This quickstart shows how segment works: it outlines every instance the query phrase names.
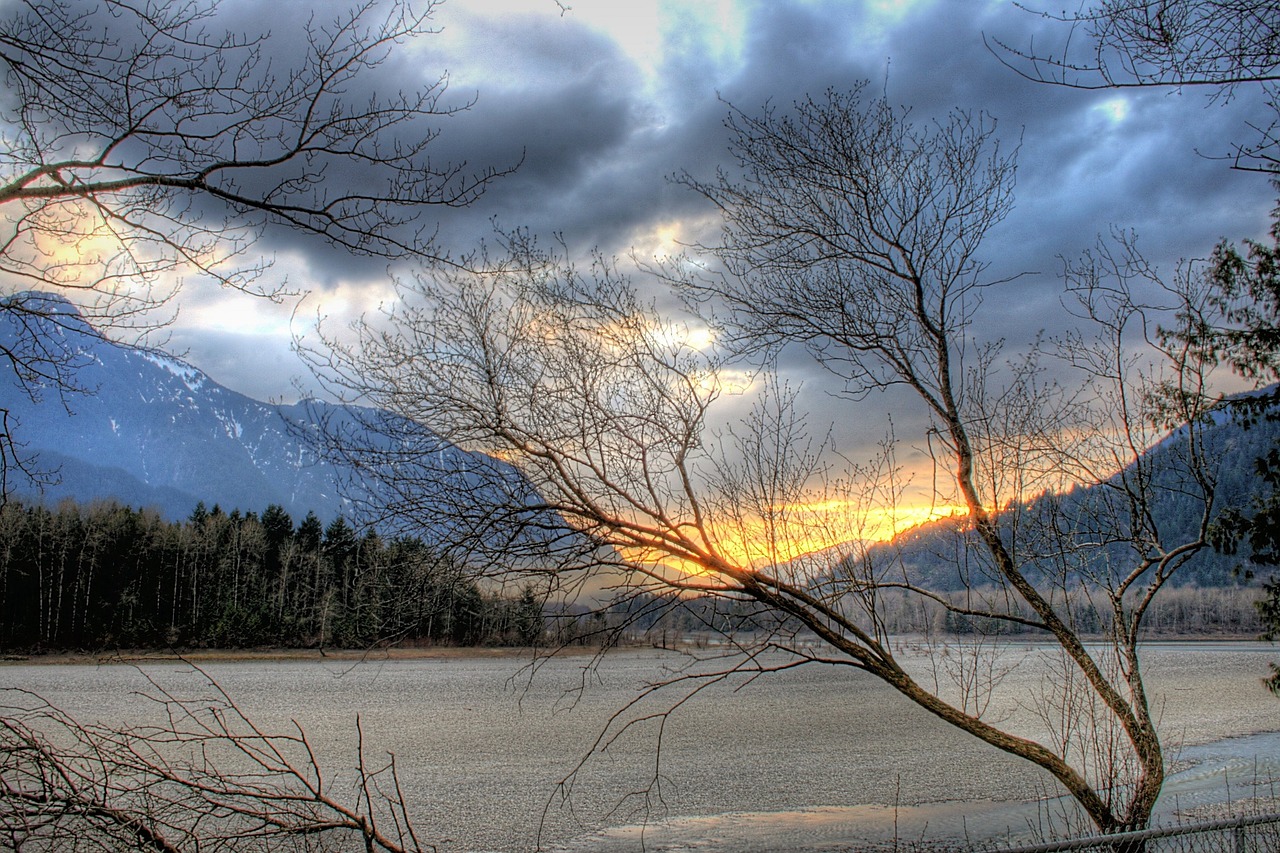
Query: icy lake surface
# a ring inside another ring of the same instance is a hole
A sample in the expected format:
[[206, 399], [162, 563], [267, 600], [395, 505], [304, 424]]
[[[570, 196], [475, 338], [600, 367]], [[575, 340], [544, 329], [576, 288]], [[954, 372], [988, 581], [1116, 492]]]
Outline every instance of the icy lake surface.
[[[558, 786], [583, 760], [613, 717], [650, 685], [692, 664], [710, 671], [717, 662], [696, 663], [678, 653], [649, 650], [612, 653], [589, 671], [586, 657], [553, 658], [530, 670], [528, 657], [470, 657], [446, 659], [219, 663], [203, 667], [262, 727], [280, 729], [297, 719], [335, 773], [353, 765], [357, 713], [370, 754], [395, 753], [421, 836], [447, 851], [525, 850], [598, 851], [650, 850], [685, 851], [846, 850], [888, 840], [983, 839], [1021, 833], [1056, 810], [1047, 776], [938, 721], [871, 677], [843, 668], [814, 664], [753, 679], [736, 676], [712, 683], [666, 716], [650, 716], [678, 704], [693, 683], [674, 684], [623, 713], [640, 721], [583, 762], [570, 790]], [[1252, 796], [1259, 782], [1273, 795], [1280, 775], [1280, 703], [1258, 681], [1280, 649], [1256, 643], [1170, 643], [1145, 648], [1144, 667], [1173, 768], [1161, 805], [1162, 814]], [[18, 665], [0, 666], [0, 687], [23, 687], [82, 717], [135, 723], [153, 710], [136, 695], [148, 682], [130, 665]], [[1056, 669], [1039, 647], [1013, 645], [996, 662], [1005, 688], [984, 713], [1027, 735], [1044, 733], [1025, 697], [1054, 683]], [[149, 664], [145, 670], [176, 693], [197, 686], [199, 675], [174, 664]], [[922, 678], [933, 673], [923, 653], [906, 650]]]

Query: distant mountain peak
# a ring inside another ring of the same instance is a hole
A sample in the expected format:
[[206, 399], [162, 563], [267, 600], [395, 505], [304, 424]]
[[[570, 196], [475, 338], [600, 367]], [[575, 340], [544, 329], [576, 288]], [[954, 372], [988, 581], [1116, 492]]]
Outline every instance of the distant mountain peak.
[[[474, 476], [501, 463], [451, 445], [423, 428], [382, 430], [395, 416], [313, 399], [286, 405], [266, 404], [225, 388], [194, 365], [162, 352], [117, 344], [96, 333], [70, 301], [58, 295], [32, 292], [5, 297], [16, 312], [0, 312], [0, 347], [50, 345], [77, 389], [93, 392], [62, 394], [56, 404], [42, 404], [42, 388], [0, 382], [0, 406], [8, 410], [18, 438], [36, 470], [56, 473], [55, 485], [16, 484], [15, 494], [52, 503], [68, 497], [81, 502], [103, 499], [154, 508], [173, 520], [187, 517], [198, 502], [258, 512], [275, 503], [299, 520], [311, 511], [326, 523], [340, 516], [359, 523], [361, 506], [377, 506], [380, 484], [337, 454], [327, 453], [323, 442], [341, 430], [345, 440], [385, 445], [389, 435], [412, 436], [414, 447], [405, 449], [421, 467], [437, 469], [441, 491], [478, 495], [477, 500], [499, 499], [477, 488]], [[446, 538], [445, 523], [425, 512], [421, 528], [411, 532], [430, 542], [433, 523]], [[514, 472], [501, 474], [523, 482]]]
[[42, 333], [59, 334], [63, 331], [70, 331], [101, 339], [101, 334], [84, 317], [80, 309], [66, 297], [61, 294], [43, 291], [22, 291], [0, 297], [0, 315], [10, 324], [20, 320], [40, 323]]

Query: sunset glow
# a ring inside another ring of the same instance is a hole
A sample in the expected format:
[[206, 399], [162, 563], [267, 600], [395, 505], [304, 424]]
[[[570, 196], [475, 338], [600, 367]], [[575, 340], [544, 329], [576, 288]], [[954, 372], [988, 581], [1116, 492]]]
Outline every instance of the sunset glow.
[[930, 521], [967, 513], [964, 507], [949, 505], [921, 505], [912, 507], [868, 508], [851, 501], [832, 500], [786, 507], [770, 520], [758, 519], [737, 525], [722, 536], [720, 543], [727, 555], [745, 564], [754, 566], [782, 564], [849, 543], [889, 541], [901, 532]]
[[[895, 536], [920, 524], [967, 513], [965, 508], [953, 505], [882, 508], [859, 511], [851, 501], [830, 501], [788, 508], [786, 526], [768, 524], [763, 520], [717, 526], [714, 546], [722, 557], [738, 567], [762, 570], [787, 569], [786, 574], [820, 573], [848, 554], [853, 545], [889, 541]], [[715, 587], [729, 582], [695, 562], [650, 549], [622, 548], [622, 554], [633, 563], [652, 567], [651, 571], [674, 580], [681, 577]], [[832, 522], [838, 519], [846, 521], [841, 528]]]
[[62, 267], [69, 282], [74, 285], [84, 269], [107, 265], [121, 254], [123, 248], [118, 237], [89, 204], [76, 200], [45, 206], [36, 217], [40, 227], [28, 231], [33, 250]]
[[[927, 505], [887, 508], [861, 508], [851, 501], [833, 500], [813, 504], [789, 506], [771, 522], [760, 519], [716, 525], [714, 531], [716, 548], [724, 558], [739, 566], [760, 569], [789, 564], [830, 550], [830, 560], [838, 560], [846, 551], [839, 546], [888, 541], [902, 532], [930, 521], [967, 514], [967, 509], [957, 505]], [[680, 560], [636, 548], [625, 555], [635, 562], [660, 565], [688, 576], [714, 578], [707, 570], [693, 562]]]

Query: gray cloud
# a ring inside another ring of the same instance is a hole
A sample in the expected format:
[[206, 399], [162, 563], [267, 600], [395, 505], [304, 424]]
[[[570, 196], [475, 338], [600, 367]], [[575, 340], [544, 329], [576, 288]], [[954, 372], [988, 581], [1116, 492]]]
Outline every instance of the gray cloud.
[[[1136, 229], [1152, 257], [1168, 270], [1179, 258], [1203, 256], [1218, 238], [1262, 235], [1275, 194], [1263, 178], [1234, 172], [1207, 155], [1222, 155], [1247, 136], [1246, 121], [1257, 104], [1247, 92], [1228, 104], [1208, 103], [1200, 93], [1077, 91], [1031, 83], [1004, 66], [983, 41], [986, 35], [1019, 46], [1058, 37], [1050, 24], [1007, 3], [918, 2], [896, 18], [845, 0], [746, 3], [737, 14], [743, 40], [731, 49], [701, 27], [702, 9], [690, 3], [663, 32], [665, 51], [652, 78], [621, 45], [572, 11], [563, 16], [532, 6], [532, 14], [494, 18], [482, 1], [452, 0], [439, 11], [445, 32], [400, 48], [353, 98], [425, 84], [449, 72], [448, 103], [477, 102], [468, 112], [440, 121], [433, 156], [477, 170], [522, 162], [517, 173], [499, 182], [470, 210], [425, 210], [423, 221], [453, 252], [466, 252], [492, 233], [491, 220], [548, 235], [561, 232], [572, 248], [623, 254], [665, 225], [708, 215], [706, 202], [667, 179], [683, 169], [705, 179], [726, 161], [725, 100], [749, 112], [769, 102], [783, 109], [795, 99], [868, 80], [924, 123], [957, 107], [996, 117], [1004, 145], [1020, 147], [1016, 208], [985, 246], [993, 278], [1032, 273], [1004, 286], [988, 306], [991, 325], [1018, 344], [1060, 320], [1058, 256], [1073, 257], [1114, 226]], [[288, 274], [292, 285], [327, 292], [385, 291], [386, 261], [348, 257], [297, 233], [271, 228], [257, 248], [279, 259], [272, 276]], [[265, 373], [281, 368], [272, 397], [290, 394], [290, 371], [281, 360], [248, 368], [230, 350], [239, 339], [192, 327], [177, 334], [223, 382], [261, 394], [272, 385]], [[222, 7], [228, 26], [280, 34], [272, 61], [282, 67], [297, 55], [299, 3], [261, 4], [238, 0]], [[797, 360], [786, 363], [790, 374], [818, 378], [811, 364]]]

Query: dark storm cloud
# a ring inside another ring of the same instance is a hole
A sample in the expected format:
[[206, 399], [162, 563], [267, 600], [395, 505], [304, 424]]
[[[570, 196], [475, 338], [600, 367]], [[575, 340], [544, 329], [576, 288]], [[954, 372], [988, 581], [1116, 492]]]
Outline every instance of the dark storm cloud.
[[[458, 42], [439, 49], [440, 36], [424, 35], [412, 48], [398, 52], [366, 82], [373, 95], [382, 87], [428, 85], [447, 72], [449, 83], [444, 105], [472, 104], [467, 110], [436, 122], [440, 134], [429, 148], [433, 165], [459, 167], [465, 176], [518, 166], [514, 173], [492, 184], [479, 202], [468, 209], [427, 208], [416, 224], [435, 234], [440, 248], [456, 256], [473, 250], [482, 240], [493, 236], [493, 220], [503, 228], [527, 227], [538, 233], [571, 232], [576, 240], [601, 237], [611, 231], [612, 215], [601, 222], [592, 208], [599, 200], [593, 195], [582, 199], [582, 188], [626, 162], [624, 181], [632, 181], [635, 170], [627, 146], [645, 119], [635, 96], [640, 84], [634, 67], [607, 38], [572, 21], [526, 16], [503, 19], [479, 19], [467, 12], [467, 3], [446, 6], [439, 15], [451, 30], [461, 29], [465, 64], [458, 67]], [[339, 256], [308, 245], [309, 236], [272, 229], [263, 244], [284, 251], [305, 251], [314, 262], [315, 285], [328, 286], [344, 277], [376, 274], [386, 263]], [[579, 224], [600, 222], [601, 235], [580, 234]], [[625, 228], [640, 215], [634, 212], [618, 221], [616, 228]], [[329, 177], [341, 186], [343, 175], [337, 169]], [[461, 13], [449, 18], [454, 5]]]
[[[222, 55], [228, 75], [245, 74], [249, 89], [268, 80], [283, 88], [293, 75], [314, 73], [314, 47], [332, 37], [341, 23], [348, 21], [354, 4], [284, 0], [267, 4], [250, 0], [192, 3], [191, 10], [206, 9], [211, 13], [201, 21], [206, 39], [216, 43], [226, 35], [239, 46]], [[325, 288], [346, 277], [385, 274], [387, 261], [332, 247], [313, 234], [270, 223], [245, 260], [246, 267], [279, 256], [280, 262], [265, 278], [271, 284], [287, 276], [294, 287]], [[426, 62], [404, 42], [374, 56], [380, 62], [341, 85], [342, 103], [359, 110], [374, 100], [392, 101], [402, 92], [409, 98], [438, 86], [446, 69], [436, 62]], [[340, 157], [323, 162], [327, 198], [382, 186], [388, 172]], [[274, 169], [240, 170], [235, 174], [236, 187], [249, 195], [266, 191], [300, 172], [316, 168], [317, 163], [296, 161]], [[270, 156], [277, 153], [271, 142], [277, 136], [288, 139], [296, 128], [267, 118], [236, 141], [239, 157]], [[460, 117], [442, 114], [409, 121], [379, 139], [387, 150], [399, 142], [413, 144], [431, 133], [446, 132]], [[127, 43], [139, 40], [133, 17], [112, 14], [106, 5], [80, 0], [85, 7], [94, 9], [105, 30]], [[233, 227], [241, 214], [205, 193], [190, 198], [190, 211], [208, 224], [225, 219]], [[443, 114], [471, 103], [476, 92], [440, 87], [439, 111]], [[402, 230], [401, 237], [409, 238], [420, 228], [430, 236], [438, 218], [449, 214], [447, 208], [426, 207], [419, 219]], [[441, 146], [432, 145], [431, 167], [442, 171], [469, 158], [453, 156]], [[461, 181], [490, 167], [512, 167], [516, 157], [498, 162], [473, 162], [458, 172]], [[376, 31], [388, 6], [374, 4], [361, 19], [361, 27]], [[326, 100], [318, 104], [321, 114], [334, 103]], [[296, 261], [303, 255], [311, 263], [300, 268]], [[435, 36], [425, 35], [419, 41], [429, 42]], [[206, 131], [208, 121], [196, 126]]]
[[[468, 171], [521, 163], [515, 174], [498, 182], [470, 210], [424, 210], [422, 220], [453, 253], [467, 252], [492, 233], [492, 219], [505, 228], [526, 227], [541, 235], [562, 234], [572, 249], [624, 254], [661, 228], [684, 222], [684, 239], [714, 239], [715, 223], [707, 203], [668, 179], [683, 170], [706, 180], [727, 160], [726, 101], [750, 113], [768, 103], [785, 110], [795, 99], [868, 81], [868, 96], [884, 93], [923, 125], [957, 108], [995, 117], [1005, 149], [1020, 146], [1015, 209], [983, 247], [993, 279], [1026, 274], [989, 295], [985, 323], [1018, 346], [1061, 321], [1059, 256], [1074, 257], [1113, 227], [1134, 228], [1151, 254], [1167, 271], [1181, 258], [1205, 255], [1219, 238], [1262, 235], [1275, 194], [1263, 178], [1235, 172], [1213, 158], [1248, 140], [1246, 121], [1257, 103], [1248, 92], [1228, 104], [1210, 103], [1199, 93], [1078, 91], [1028, 82], [1003, 64], [984, 42], [984, 35], [1019, 47], [1062, 37], [1053, 24], [1006, 3], [918, 2], [890, 14], [847, 0], [754, 3], [738, 7], [743, 40], [727, 53], [718, 34], [704, 30], [698, 6], [676, 7], [664, 34], [665, 51], [652, 78], [618, 43], [571, 12], [492, 17], [484, 0], [450, 0], [437, 17], [445, 32], [399, 48], [354, 97], [426, 85], [449, 72], [447, 103], [477, 102], [469, 111], [436, 123], [442, 134], [431, 148], [437, 162], [465, 163]], [[294, 286], [357, 293], [359, 280], [385, 294], [386, 263], [329, 251], [307, 236], [272, 228], [258, 248], [280, 256]], [[232, 28], [269, 29], [281, 37], [271, 62], [281, 68], [301, 54], [298, 24], [310, 4], [236, 2], [222, 7]], [[810, 361], [788, 358], [785, 366], [793, 376], [820, 376]], [[234, 386], [235, 358], [224, 360]], [[263, 387], [257, 375], [243, 386]]]
[[488, 219], [495, 216], [504, 227], [524, 226], [540, 232], [569, 231], [581, 239], [574, 216], [579, 213], [587, 222], [593, 219], [592, 207], [604, 199], [580, 199], [582, 187], [629, 159], [628, 143], [632, 134], [635, 106], [627, 97], [591, 85], [588, 81], [566, 79], [557, 88], [486, 95], [448, 141], [448, 149], [466, 153], [468, 162], [520, 162], [517, 172], [495, 184], [472, 210], [442, 216], [444, 232], [463, 250], [486, 232]]
[[[725, 154], [722, 98], [747, 111], [868, 80], [924, 123], [957, 107], [997, 117], [1006, 145], [1022, 143], [1018, 218], [1028, 231], [1065, 237], [1057, 251], [1075, 251], [1093, 239], [1075, 232], [1080, 223], [1160, 225], [1179, 230], [1189, 209], [1222, 209], [1216, 194], [1227, 194], [1245, 221], [1271, 194], [1262, 181], [1232, 174], [1203, 155], [1226, 153], [1244, 134], [1245, 102], [1210, 107], [1196, 94], [1084, 92], [1030, 83], [1000, 63], [984, 43], [984, 34], [1018, 46], [1055, 36], [1052, 24], [1003, 4], [918, 3], [898, 21], [877, 20], [854, 2], [776, 2], [750, 7], [742, 65], [726, 79], [706, 57], [695, 28], [674, 27], [669, 36], [674, 48], [662, 70], [662, 104], [645, 104], [639, 72], [609, 39], [567, 18], [535, 16], [485, 20], [459, 1], [443, 8], [441, 18], [448, 27], [468, 27], [465, 43], [479, 72], [451, 68], [426, 36], [414, 51], [398, 51], [366, 86], [412, 87], [452, 71], [451, 104], [479, 96], [471, 111], [440, 122], [442, 135], [433, 146], [434, 158], [476, 170], [522, 162], [516, 174], [500, 182], [470, 211], [427, 210], [425, 221], [439, 220], [458, 250], [487, 231], [489, 217], [541, 231], [562, 231], [573, 241], [621, 246], [622, 236], [643, 222], [681, 216], [699, 205], [668, 185], [666, 177], [683, 168], [706, 178]], [[273, 63], [286, 65], [303, 40], [278, 36], [297, 20], [298, 4], [252, 5], [255, 25], [273, 29]], [[305, 236], [273, 233], [268, 245], [314, 251]], [[1127, 117], [1113, 124], [1099, 105], [1121, 96], [1130, 104]], [[1160, 238], [1169, 244], [1204, 242], [1193, 233]], [[1048, 247], [1044, 238], [1031, 241], [1035, 252]], [[223, 11], [243, 12], [250, 4], [234, 4]]]
[[954, 107], [987, 113], [999, 121], [999, 134], [1005, 146], [1020, 145], [1015, 209], [983, 246], [994, 277], [1037, 272], [1003, 288], [1005, 310], [988, 312], [1008, 339], [1022, 343], [1045, 326], [1051, 331], [1062, 326], [1060, 256], [1074, 258], [1114, 228], [1134, 229], [1150, 258], [1169, 274], [1180, 258], [1204, 256], [1222, 236], [1255, 236], [1262, 231], [1274, 195], [1263, 179], [1233, 171], [1205, 155], [1226, 153], [1249, 132], [1245, 120], [1258, 103], [1252, 94], [1230, 105], [1209, 104], [1199, 93], [1084, 91], [1029, 82], [1006, 67], [988, 47], [994, 38], [1015, 46], [1044, 45], [1065, 35], [1055, 24], [1003, 4], [988, 4], [983, 15], [957, 14], [957, 4], [936, 3], [920, 6], [892, 32], [886, 46], [893, 58], [888, 77], [889, 98], [911, 106], [915, 117], [925, 120]]
[[450, 216], [443, 229], [459, 247], [489, 235], [491, 217], [505, 228], [524, 227], [541, 234], [561, 233], [578, 250], [596, 247], [610, 253], [626, 253], [634, 232], [697, 207], [699, 202], [666, 179], [687, 160], [708, 160], [703, 136], [689, 134], [688, 127], [709, 124], [720, 128], [712, 71], [698, 60], [696, 49], [679, 55], [662, 79], [669, 100], [654, 104], [644, 97], [645, 82], [634, 64], [616, 45], [570, 18], [546, 21], [518, 19], [501, 23], [471, 22], [482, 30], [470, 45], [478, 56], [500, 55], [500, 68], [486, 70], [478, 103], [442, 142], [442, 147], [476, 163], [521, 161], [517, 173], [495, 185], [472, 211]]

